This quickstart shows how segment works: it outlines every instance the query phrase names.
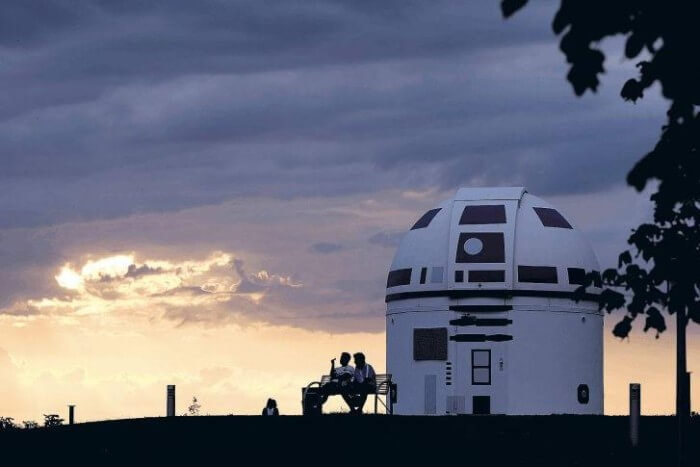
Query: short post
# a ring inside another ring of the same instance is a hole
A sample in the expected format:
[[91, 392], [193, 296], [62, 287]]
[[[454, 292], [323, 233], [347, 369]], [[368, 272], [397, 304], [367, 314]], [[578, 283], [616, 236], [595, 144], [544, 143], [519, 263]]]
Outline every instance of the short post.
[[638, 383], [630, 383], [629, 388], [629, 406], [630, 428], [630, 441], [632, 446], [635, 447], [639, 444], [639, 428], [640, 418], [641, 396], [641, 385]]
[[167, 385], [167, 407], [166, 412], [168, 417], [175, 417], [175, 385]]
[[69, 425], [73, 425], [74, 423], [74, 413], [75, 405], [68, 405], [69, 411]]

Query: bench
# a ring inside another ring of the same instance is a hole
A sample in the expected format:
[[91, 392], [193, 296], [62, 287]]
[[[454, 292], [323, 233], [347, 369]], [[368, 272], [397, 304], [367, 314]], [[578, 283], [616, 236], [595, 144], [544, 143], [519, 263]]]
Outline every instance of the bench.
[[[393, 405], [396, 401], [397, 392], [397, 388], [396, 384], [392, 382], [392, 374], [376, 374], [375, 378], [376, 384], [374, 395], [374, 413], [377, 415], [380, 403], [384, 408], [386, 414], [393, 414]], [[309, 383], [306, 387], [302, 389], [302, 409], [306, 411], [307, 403], [307, 394], [312, 394], [319, 388], [331, 381], [330, 375], [323, 375], [320, 380]], [[384, 400], [380, 397], [384, 395]]]

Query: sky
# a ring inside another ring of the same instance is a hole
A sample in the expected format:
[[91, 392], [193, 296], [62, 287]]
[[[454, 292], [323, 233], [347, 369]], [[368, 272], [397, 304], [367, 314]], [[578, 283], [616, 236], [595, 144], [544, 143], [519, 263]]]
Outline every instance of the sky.
[[[603, 267], [614, 266], [631, 228], [650, 217], [649, 193], [638, 194], [624, 184], [625, 174], [655, 143], [665, 116], [665, 104], [656, 88], [635, 106], [619, 99], [620, 86], [635, 72], [634, 63], [624, 59], [619, 39], [606, 42], [606, 73], [598, 93], [576, 98], [565, 78], [567, 66], [549, 25], [558, 4], [544, 0], [504, 22], [497, 2], [339, 1], [37, 1], [5, 0], [0, 18], [0, 276], [0, 415], [39, 421], [43, 413], [64, 413], [67, 403], [77, 404], [77, 420], [163, 415], [166, 384], [178, 385], [178, 414], [197, 396], [205, 414], [258, 413], [268, 396], [277, 398], [282, 413], [299, 413], [300, 388], [327, 370], [328, 359], [344, 350], [363, 350], [376, 368], [384, 369], [384, 290], [387, 270], [399, 238], [422, 213], [463, 186], [521, 185], [560, 208], [592, 243]], [[642, 382], [644, 413], [671, 413], [674, 408], [674, 328], [656, 338], [637, 329], [627, 341], [615, 340], [609, 331], [620, 315], [606, 318], [605, 379], [606, 414], [626, 413], [628, 382]], [[700, 371], [696, 328], [689, 341], [689, 370]]]

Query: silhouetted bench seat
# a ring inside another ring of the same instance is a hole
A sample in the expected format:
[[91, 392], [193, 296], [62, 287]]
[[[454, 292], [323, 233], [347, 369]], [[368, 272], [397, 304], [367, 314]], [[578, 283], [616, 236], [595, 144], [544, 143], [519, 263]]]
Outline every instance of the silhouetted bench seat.
[[[397, 388], [396, 384], [392, 382], [392, 374], [376, 374], [376, 384], [375, 389], [372, 393], [374, 396], [374, 414], [378, 413], [379, 404], [384, 405], [385, 412], [389, 414], [393, 414], [393, 405], [396, 401], [397, 393]], [[304, 414], [313, 413], [321, 413], [320, 406], [313, 403], [318, 401], [319, 388], [332, 381], [330, 375], [323, 375], [320, 380], [309, 383], [305, 388], [302, 388], [302, 406]], [[340, 391], [334, 391], [328, 395], [337, 395], [341, 393]], [[380, 398], [384, 395], [384, 401]]]

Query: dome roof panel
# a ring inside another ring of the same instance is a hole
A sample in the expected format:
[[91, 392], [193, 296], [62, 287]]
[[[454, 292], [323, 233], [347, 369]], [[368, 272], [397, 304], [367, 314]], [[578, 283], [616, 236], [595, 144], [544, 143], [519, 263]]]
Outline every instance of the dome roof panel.
[[469, 201], [480, 200], [517, 200], [521, 199], [526, 190], [524, 187], [469, 187], [465, 188], [460, 188], [457, 192], [453, 200]]
[[[580, 282], [581, 274], [599, 270], [598, 262], [588, 242], [566, 217], [547, 202], [526, 192], [525, 188], [461, 188], [453, 198], [445, 201], [435, 208], [441, 208], [426, 225], [409, 231], [402, 240], [392, 263], [391, 271], [409, 268], [413, 271], [410, 282], [386, 289], [389, 295], [399, 292], [406, 297], [406, 292], [417, 293], [428, 291], [434, 296], [436, 290], [441, 289], [448, 295], [463, 293], [477, 294], [481, 291], [549, 291], [553, 293], [569, 293], [579, 286], [571, 280]], [[438, 272], [446, 274], [440, 283], [428, 279], [434, 268], [443, 268]], [[600, 290], [589, 288], [589, 292]]]

